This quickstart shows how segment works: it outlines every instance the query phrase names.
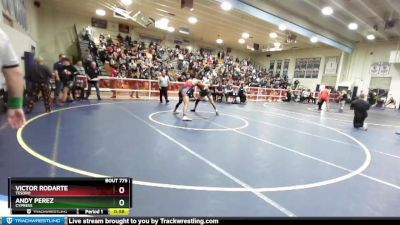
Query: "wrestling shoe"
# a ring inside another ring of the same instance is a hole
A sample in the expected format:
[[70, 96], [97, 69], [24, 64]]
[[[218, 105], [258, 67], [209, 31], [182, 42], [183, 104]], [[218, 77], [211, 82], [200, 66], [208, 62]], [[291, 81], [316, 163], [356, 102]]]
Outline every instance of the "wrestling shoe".
[[365, 122], [363, 128], [362, 126], [363, 130], [367, 131], [368, 129], [368, 124], [366, 123]]
[[192, 121], [192, 119], [186, 116], [183, 116], [182, 120], [185, 121]]

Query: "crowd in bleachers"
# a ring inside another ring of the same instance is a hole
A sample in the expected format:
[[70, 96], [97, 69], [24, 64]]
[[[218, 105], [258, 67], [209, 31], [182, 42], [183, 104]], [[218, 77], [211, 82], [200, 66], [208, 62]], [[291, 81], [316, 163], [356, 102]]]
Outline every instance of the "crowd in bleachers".
[[90, 50], [91, 56], [100, 60], [103, 64], [107, 62], [111, 66], [110, 75], [116, 77], [129, 78], [156, 79], [156, 71], [166, 71], [172, 81], [185, 81], [191, 73], [197, 75], [202, 79], [208, 79], [210, 83], [215, 84], [221, 83], [225, 85], [229, 82], [233, 85], [238, 86], [243, 82], [245, 86], [254, 87], [281, 88], [287, 88], [288, 84], [287, 76], [274, 75], [264, 68], [257, 67], [250, 59], [240, 59], [223, 50], [217, 52], [213, 52], [203, 49], [190, 50], [177, 45], [173, 48], [162, 46], [158, 43], [154, 42], [146, 43], [139, 40], [133, 40], [128, 34], [125, 38], [119, 35], [114, 39], [109, 35], [100, 34], [97, 44], [87, 34], [85, 39], [90, 41]]

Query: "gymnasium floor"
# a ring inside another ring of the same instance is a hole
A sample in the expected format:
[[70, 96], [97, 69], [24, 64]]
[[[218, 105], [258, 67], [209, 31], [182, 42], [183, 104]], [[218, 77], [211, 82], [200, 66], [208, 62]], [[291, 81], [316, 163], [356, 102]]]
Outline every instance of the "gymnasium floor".
[[[19, 177], [38, 176], [42, 177], [79, 176], [126, 176], [134, 178], [134, 188], [132, 216], [239, 216], [275, 217], [300, 216], [400, 216], [400, 136], [393, 134], [400, 126], [400, 112], [396, 110], [370, 110], [368, 121], [369, 128], [368, 132], [352, 129], [352, 113], [346, 105], [346, 113], [337, 113], [334, 104], [328, 112], [319, 113], [315, 109], [315, 105], [291, 103], [249, 103], [245, 105], [217, 104], [221, 115], [216, 118], [208, 102], [200, 103], [197, 114], [191, 113], [192, 122], [183, 122], [171, 112], [177, 101], [173, 101], [168, 105], [153, 101], [91, 101], [90, 102], [74, 103], [46, 115], [35, 113], [29, 115], [30, 121], [19, 133], [6, 127], [4, 114], [0, 116], [0, 195], [7, 195], [7, 176]], [[37, 103], [36, 112], [42, 112], [42, 103]]]

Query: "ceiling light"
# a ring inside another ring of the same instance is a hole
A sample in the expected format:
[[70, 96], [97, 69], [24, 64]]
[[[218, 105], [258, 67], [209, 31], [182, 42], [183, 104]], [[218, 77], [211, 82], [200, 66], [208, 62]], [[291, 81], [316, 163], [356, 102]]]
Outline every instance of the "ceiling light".
[[269, 37], [274, 39], [278, 37], [278, 35], [274, 32], [273, 32], [269, 34]]
[[325, 7], [321, 10], [323, 15], [331, 15], [333, 13], [333, 9], [331, 7], [327, 6], [328, 7]]
[[132, 0], [121, 0], [122, 4], [127, 5], [131, 5], [132, 4]]
[[311, 39], [310, 37], [310, 42], [314, 43], [318, 42], [318, 38], [316, 37], [312, 37]]
[[188, 20], [188, 22], [192, 24], [196, 24], [198, 22], [197, 18], [193, 17], [189, 17]]
[[268, 49], [268, 51], [273, 52], [278, 51], [282, 51], [282, 48], [276, 47]]
[[162, 18], [162, 19], [155, 21], [155, 27], [161, 29], [168, 30], [169, 26], [168, 27], [169, 21], [169, 20], [165, 18]]
[[220, 38], [219, 37], [216, 41], [216, 43], [221, 44], [223, 43], [223, 40]]
[[106, 14], [105, 10], [101, 9], [97, 9], [96, 12], [97, 15], [101, 16], [105, 16]]
[[255, 50], [254, 46], [252, 49], [251, 47], [251, 51], [255, 51]]
[[189, 29], [185, 27], [180, 27], [179, 29], [179, 33], [180, 33], [184, 34], [189, 35]]
[[221, 8], [226, 11], [228, 11], [232, 9], [232, 4], [230, 2], [226, 1], [225, 1], [221, 3]]
[[194, 8], [191, 8], [190, 11], [194, 11]]
[[286, 25], [282, 24], [279, 25], [279, 30], [283, 31], [287, 29]]
[[172, 33], [173, 32], [175, 31], [175, 28], [170, 26], [169, 28], [168, 26], [168, 31]]
[[351, 23], [348, 25], [348, 29], [353, 30], [357, 30], [358, 28], [358, 24], [356, 23]]
[[242, 38], [237, 41], [241, 44], [244, 44], [245, 43], [245, 39]]
[[159, 23], [162, 24], [168, 25], [169, 21], [169, 19], [165, 18], [163, 18], [159, 20]]
[[250, 37], [249, 33], [245, 32], [243, 33], [242, 33], [241, 37], [245, 39], [249, 38]]
[[370, 34], [365, 37], [369, 40], [374, 40], [375, 39], [375, 35], [371, 34]]
[[180, 33], [184, 34], [189, 35], [189, 32], [184, 31], [180, 30], [179, 29], [179, 33]]
[[277, 42], [275, 42], [274, 45], [277, 49], [278, 48], [281, 46], [281, 43]]

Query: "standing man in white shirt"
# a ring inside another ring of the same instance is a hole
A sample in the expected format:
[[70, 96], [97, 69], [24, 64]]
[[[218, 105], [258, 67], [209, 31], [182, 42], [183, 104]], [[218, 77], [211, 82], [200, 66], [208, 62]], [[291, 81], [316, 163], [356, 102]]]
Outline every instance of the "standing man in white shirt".
[[2, 73], [4, 74], [8, 92], [9, 96], [7, 106], [7, 117], [9, 125], [13, 128], [19, 128], [23, 126], [25, 122], [25, 116], [23, 110], [23, 103], [24, 81], [23, 76], [20, 69], [18, 57], [10, 43], [8, 36], [0, 29], [0, 68]]
[[165, 99], [167, 104], [169, 103], [168, 96], [168, 90], [170, 82], [169, 78], [166, 74], [166, 70], [164, 70], [161, 72], [161, 76], [160, 77], [160, 72], [158, 72], [158, 77], [159, 75], [158, 82], [160, 90], [160, 103], [163, 103], [162, 97], [163, 95]]

